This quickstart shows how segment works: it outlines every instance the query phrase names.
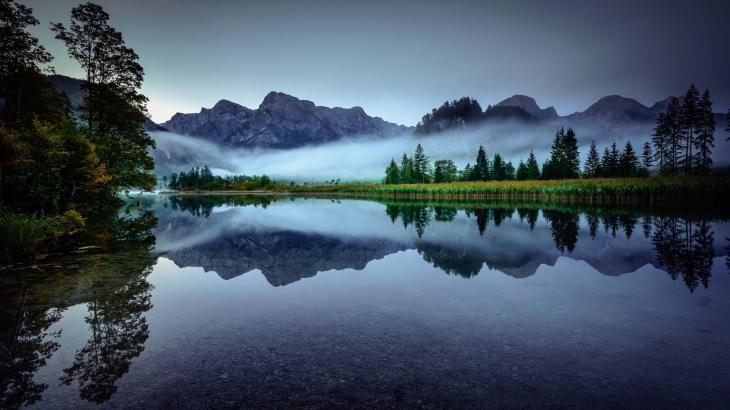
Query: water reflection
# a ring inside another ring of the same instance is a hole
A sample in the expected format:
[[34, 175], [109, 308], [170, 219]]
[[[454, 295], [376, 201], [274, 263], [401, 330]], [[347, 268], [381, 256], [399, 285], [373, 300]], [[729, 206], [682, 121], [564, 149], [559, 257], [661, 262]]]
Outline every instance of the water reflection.
[[[711, 286], [713, 259], [723, 256], [730, 271], [730, 239], [714, 241], [730, 237], [730, 229], [722, 212], [700, 215], [679, 211], [579, 207], [562, 204], [542, 205], [527, 203], [471, 203], [347, 200], [232, 195], [140, 196], [125, 211], [91, 223], [93, 235], [103, 251], [73, 255], [26, 271], [5, 275], [0, 286], [0, 408], [15, 408], [35, 404], [58, 385], [78, 390], [78, 397], [86, 403], [103, 403], [115, 397], [119, 381], [134, 365], [151, 339], [148, 314], [153, 308], [154, 289], [148, 278], [160, 255], [180, 267], [201, 267], [227, 281], [258, 269], [273, 287], [285, 286], [329, 270], [366, 269], [371, 262], [404, 252], [447, 274], [469, 279], [494, 273], [522, 279], [533, 275], [543, 266], [555, 266], [559, 258], [583, 261], [605, 276], [624, 276], [650, 264], [666, 272], [668, 277], [683, 284], [692, 293]], [[58, 323], [73, 306], [83, 306], [82, 341], [51, 382], [36, 375], [58, 353], [62, 332]], [[398, 269], [419, 271], [423, 267], [411, 263]]]
[[83, 347], [77, 351], [70, 367], [64, 369], [59, 382], [66, 384], [77, 383], [81, 399], [99, 403], [109, 399], [115, 391], [115, 382], [128, 371], [133, 358], [140, 354], [149, 335], [149, 331], [144, 314], [152, 307], [150, 303], [151, 286], [146, 279], [155, 261], [153, 251], [155, 239], [151, 232], [157, 220], [152, 211], [128, 210], [120, 216], [114, 212], [100, 220], [90, 221], [105, 228], [94, 231], [105, 251], [93, 254], [78, 255], [13, 273], [5, 277], [0, 296], [2, 358], [0, 365], [0, 408], [16, 408], [36, 403], [50, 385], [34, 381], [34, 375], [58, 349], [61, 330], [50, 331], [69, 307], [84, 303], [88, 312], [84, 320], [88, 327], [89, 339]]
[[[255, 269], [261, 270], [271, 285], [285, 285], [324, 270], [349, 268], [362, 269], [368, 262], [402, 250], [415, 249], [429, 263], [447, 273], [469, 278], [479, 274], [483, 265], [515, 277], [530, 277], [541, 264], [553, 265], [558, 256], [565, 255], [586, 261], [602, 273], [613, 276], [631, 272], [648, 263], [665, 270], [672, 279], [682, 278], [691, 293], [700, 285], [707, 288], [715, 250], [713, 224], [705, 218], [723, 216], [710, 214], [703, 218], [695, 215], [669, 212], [654, 213], [650, 210], [608, 209], [564, 205], [537, 205], [533, 203], [431, 203], [408, 201], [351, 201], [342, 206], [327, 200], [257, 196], [208, 196], [169, 196], [171, 209], [214, 220], [203, 223], [184, 217], [178, 212], [163, 215], [158, 250], [181, 266], [200, 266], [228, 280]], [[382, 208], [392, 227], [382, 225], [382, 220], [373, 209]], [[322, 211], [306, 215], [307, 201]], [[178, 239], [194, 236], [202, 239], [189, 242]], [[245, 212], [245, 207], [261, 209], [256, 212]], [[637, 228], [644, 236], [635, 238]], [[475, 231], [464, 230], [471, 223]], [[402, 231], [393, 230], [394, 226], [402, 226]], [[270, 212], [261, 212], [273, 204]], [[548, 232], [551, 244], [545, 240]]]

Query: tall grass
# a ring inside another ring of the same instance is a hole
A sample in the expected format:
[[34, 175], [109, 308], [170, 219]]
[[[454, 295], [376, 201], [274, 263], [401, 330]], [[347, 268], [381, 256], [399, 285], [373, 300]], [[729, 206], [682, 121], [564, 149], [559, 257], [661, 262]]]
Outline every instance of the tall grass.
[[351, 184], [296, 187], [291, 192], [308, 193], [343, 193], [392, 198], [467, 200], [511, 199], [587, 203], [654, 203], [672, 201], [689, 202], [704, 201], [725, 202], [730, 196], [730, 178], [726, 176], [702, 176], [696, 177], [617, 178], [523, 181], [495, 181], [461, 182], [430, 184]]
[[85, 220], [77, 211], [68, 211], [61, 215], [49, 216], [28, 215], [12, 213], [4, 210], [0, 210], [0, 263], [5, 264], [25, 258], [41, 251], [48, 250], [65, 242], [65, 240], [83, 231], [85, 226]]

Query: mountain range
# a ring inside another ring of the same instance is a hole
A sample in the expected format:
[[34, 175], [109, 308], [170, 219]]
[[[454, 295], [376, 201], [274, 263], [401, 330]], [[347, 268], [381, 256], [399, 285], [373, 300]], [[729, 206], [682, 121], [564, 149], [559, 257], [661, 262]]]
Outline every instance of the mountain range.
[[[164, 123], [158, 125], [149, 120], [144, 127], [149, 131], [168, 131], [205, 140], [225, 148], [240, 148], [287, 149], [332, 142], [347, 138], [365, 137], [370, 138], [387, 138], [413, 132], [414, 128], [385, 121], [381, 118], [369, 116], [361, 107], [346, 108], [317, 106], [312, 102], [279, 92], [270, 92], [256, 109], [248, 108], [223, 98], [210, 108], [203, 108], [197, 113], [177, 113]], [[603, 97], [583, 111], [563, 116], [559, 115], [554, 107], [541, 108], [533, 97], [517, 94], [487, 108], [478, 121], [511, 121], [528, 125], [572, 126], [590, 129], [591, 137], [600, 138], [632, 137], [637, 136], [645, 139], [653, 126], [657, 117], [665, 108], [670, 97], [647, 106], [634, 99], [615, 95]], [[53, 75], [48, 78], [68, 96], [74, 106], [79, 106], [83, 97], [81, 86], [84, 81], [60, 75]], [[716, 114], [717, 130], [723, 130], [726, 126], [725, 114]], [[453, 124], [462, 124], [471, 120], [457, 121]]]

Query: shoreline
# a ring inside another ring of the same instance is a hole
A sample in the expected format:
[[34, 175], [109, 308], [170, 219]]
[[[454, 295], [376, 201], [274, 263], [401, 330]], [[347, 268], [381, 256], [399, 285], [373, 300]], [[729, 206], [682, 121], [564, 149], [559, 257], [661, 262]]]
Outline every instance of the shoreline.
[[287, 190], [211, 190], [167, 191], [157, 192], [162, 195], [256, 195], [289, 196], [357, 197], [370, 198], [445, 200], [495, 200], [548, 201], [574, 203], [613, 204], [664, 204], [671, 203], [715, 206], [725, 204], [730, 196], [730, 175], [713, 175], [708, 176], [589, 179], [510, 181], [476, 181], [433, 184], [351, 184], [300, 186]]

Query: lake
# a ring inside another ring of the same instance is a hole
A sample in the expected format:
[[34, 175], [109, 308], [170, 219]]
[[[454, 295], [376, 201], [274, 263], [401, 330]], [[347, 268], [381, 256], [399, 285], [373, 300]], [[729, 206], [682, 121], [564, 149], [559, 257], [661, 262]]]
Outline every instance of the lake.
[[142, 195], [131, 199], [119, 218], [115, 246], [79, 250], [0, 277], [0, 408], [141, 408], [422, 407], [431, 408], [538, 407], [725, 408], [730, 401], [730, 257], [730, 223], [725, 211], [613, 209], [562, 204], [418, 202], [276, 196]]

